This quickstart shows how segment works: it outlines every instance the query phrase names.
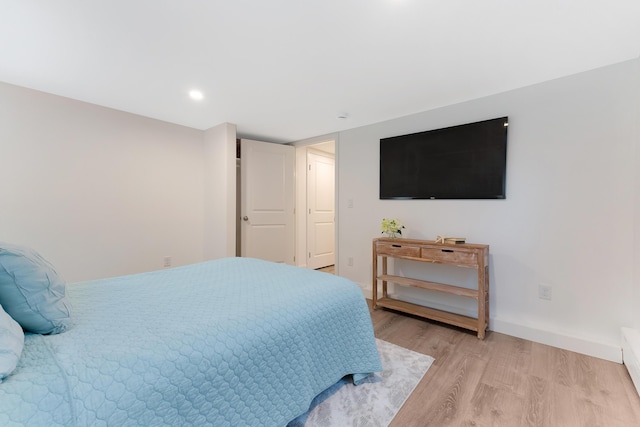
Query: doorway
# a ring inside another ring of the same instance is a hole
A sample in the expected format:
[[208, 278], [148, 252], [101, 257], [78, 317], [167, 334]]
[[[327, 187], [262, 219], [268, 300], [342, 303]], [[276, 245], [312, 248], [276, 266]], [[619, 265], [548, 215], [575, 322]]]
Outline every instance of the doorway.
[[335, 164], [334, 155], [310, 147], [307, 152], [307, 250], [308, 254], [307, 267], [313, 269], [317, 269], [335, 265]]
[[[300, 144], [294, 144], [295, 156], [295, 243], [290, 246], [295, 249], [294, 264], [301, 267], [317, 269], [333, 265], [337, 269], [336, 262], [338, 250], [336, 243], [337, 233], [336, 211], [337, 177], [335, 173], [336, 157], [336, 138], [326, 138]], [[322, 157], [332, 158], [333, 162], [332, 166], [323, 165], [319, 178], [322, 184], [329, 182], [327, 193], [322, 193], [319, 213], [324, 214], [325, 218], [316, 219], [319, 228], [324, 228], [324, 233], [320, 234], [321, 240], [314, 243], [315, 249], [311, 250], [307, 232], [308, 228], [309, 211], [311, 203], [308, 199], [307, 183], [309, 166], [307, 162], [307, 153], [313, 153]], [[238, 159], [237, 166], [237, 225], [236, 256], [242, 256], [243, 250], [243, 244], [242, 229], [245, 224], [244, 217], [248, 217], [249, 222], [254, 215], [249, 215], [241, 208], [243, 171], [247, 167]], [[308, 261], [314, 253], [328, 254], [320, 264], [309, 265]], [[238, 157], [242, 160], [243, 154], [238, 149]], [[332, 209], [326, 209], [328, 204]], [[241, 145], [240, 139], [237, 146]], [[333, 254], [333, 259], [328, 257]], [[326, 220], [328, 215], [330, 221]], [[328, 203], [329, 199], [333, 203]], [[273, 145], [268, 143], [262, 144]]]
[[297, 260], [296, 265], [312, 269], [318, 269], [336, 265], [336, 259], [336, 192], [335, 159], [335, 139], [327, 139], [313, 143], [296, 146], [296, 244]]

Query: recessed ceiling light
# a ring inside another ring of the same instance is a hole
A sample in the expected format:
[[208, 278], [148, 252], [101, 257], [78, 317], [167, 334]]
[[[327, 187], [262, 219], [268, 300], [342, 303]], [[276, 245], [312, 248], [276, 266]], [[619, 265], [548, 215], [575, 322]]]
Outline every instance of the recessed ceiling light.
[[194, 100], [201, 100], [204, 98], [204, 94], [201, 91], [197, 90], [191, 90], [189, 93], [190, 98]]

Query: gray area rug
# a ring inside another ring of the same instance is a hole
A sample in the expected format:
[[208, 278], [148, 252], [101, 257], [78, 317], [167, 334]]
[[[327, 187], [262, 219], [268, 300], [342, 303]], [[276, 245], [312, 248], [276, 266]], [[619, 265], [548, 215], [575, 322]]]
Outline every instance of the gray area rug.
[[402, 347], [377, 339], [377, 344], [384, 372], [377, 373], [367, 378], [359, 386], [354, 386], [349, 379], [343, 379], [316, 397], [312, 403], [309, 411], [288, 424], [288, 427], [297, 427], [376, 426], [387, 426], [392, 420], [434, 361], [432, 357], [411, 351]]

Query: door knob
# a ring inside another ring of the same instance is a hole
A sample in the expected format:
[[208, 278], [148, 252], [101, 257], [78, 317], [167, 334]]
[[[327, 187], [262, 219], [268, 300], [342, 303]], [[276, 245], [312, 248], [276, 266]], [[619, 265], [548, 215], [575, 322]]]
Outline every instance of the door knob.
[[244, 221], [248, 221], [249, 220], [248, 216], [244, 216], [243, 219]]

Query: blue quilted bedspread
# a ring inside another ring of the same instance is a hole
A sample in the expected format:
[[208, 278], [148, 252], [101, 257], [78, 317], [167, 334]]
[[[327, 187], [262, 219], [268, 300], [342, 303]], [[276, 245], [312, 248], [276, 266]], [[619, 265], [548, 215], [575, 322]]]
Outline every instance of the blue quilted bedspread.
[[364, 374], [381, 370], [369, 313], [360, 288], [348, 280], [324, 273], [252, 259], [228, 258], [168, 270], [67, 285], [67, 292], [73, 305], [73, 324], [66, 333], [50, 336], [26, 335], [24, 350], [16, 371], [0, 385], [0, 425], [39, 426], [282, 426], [306, 411], [312, 398], [347, 374]]

